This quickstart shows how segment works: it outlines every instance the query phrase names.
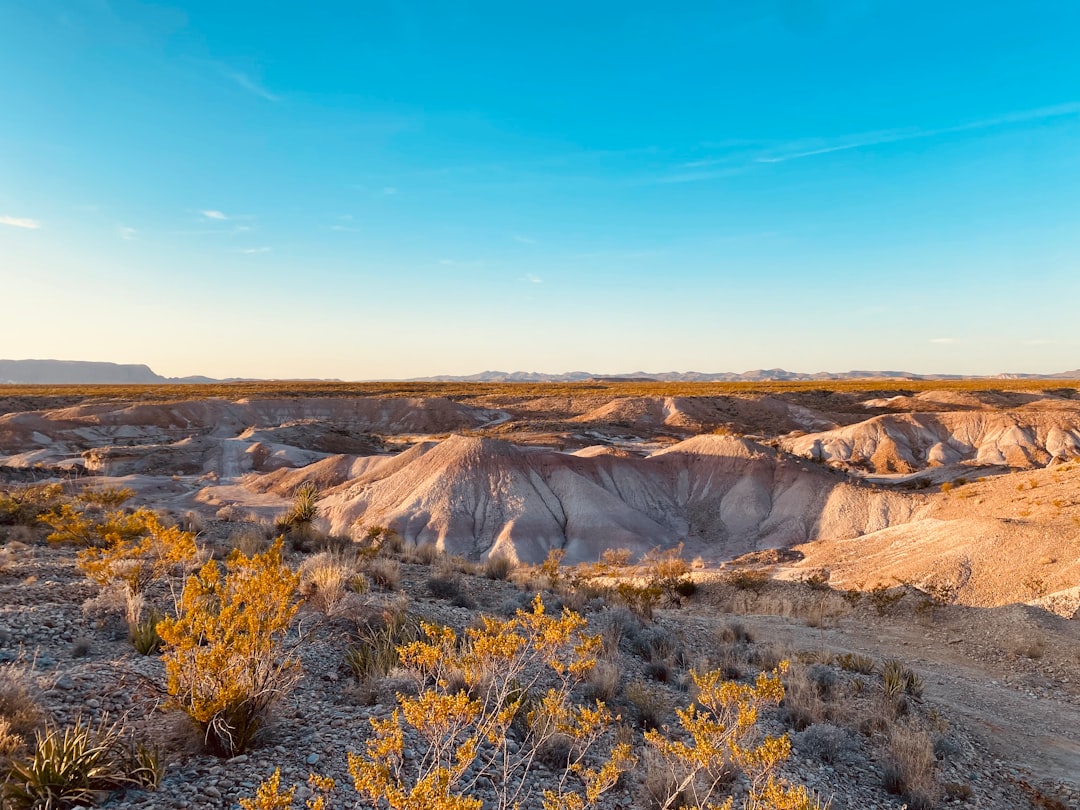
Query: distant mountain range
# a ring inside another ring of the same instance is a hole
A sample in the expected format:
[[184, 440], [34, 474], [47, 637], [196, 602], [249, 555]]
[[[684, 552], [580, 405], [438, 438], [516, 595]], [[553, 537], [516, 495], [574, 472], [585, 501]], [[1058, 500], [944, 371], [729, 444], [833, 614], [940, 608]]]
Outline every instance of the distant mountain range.
[[0, 360], [0, 383], [19, 384], [168, 384], [187, 383], [192, 384], [220, 382], [211, 378], [200, 376], [169, 378], [156, 374], [145, 364], [119, 364], [107, 362], [69, 361], [46, 359], [32, 360]]
[[819, 381], [874, 378], [872, 379], [942, 381], [972, 379], [1052, 379], [1073, 380], [1080, 379], [1080, 369], [1053, 374], [1006, 373], [995, 375], [918, 374], [904, 371], [856, 370], [844, 372], [826, 372], [804, 373], [775, 368], [753, 370], [740, 373], [730, 372], [707, 373], [703, 372], [669, 372], [651, 373], [642, 371], [623, 374], [609, 374], [603, 375], [581, 371], [553, 374], [519, 371], [515, 372], [487, 371], [465, 376], [444, 375], [416, 378], [407, 381], [424, 382], [567, 382], [590, 381], [727, 382], [803, 381]]
[[[723, 382], [819, 381], [875, 378], [888, 380], [941, 381], [971, 379], [1023, 379], [1080, 380], [1080, 369], [1053, 374], [1006, 373], [986, 376], [970, 375], [920, 374], [902, 371], [858, 370], [843, 372], [799, 373], [776, 368], [751, 370], [741, 373], [666, 372], [650, 373], [641, 371], [623, 374], [603, 374], [581, 371], [553, 374], [520, 371], [514, 372], [488, 371], [462, 376], [446, 375], [412, 378], [405, 382], [457, 382], [522, 383], [596, 381]], [[107, 362], [44, 360], [0, 360], [0, 384], [196, 384], [248, 380], [252, 378], [217, 379], [201, 376], [172, 378], [159, 375], [145, 364], [119, 364]]]

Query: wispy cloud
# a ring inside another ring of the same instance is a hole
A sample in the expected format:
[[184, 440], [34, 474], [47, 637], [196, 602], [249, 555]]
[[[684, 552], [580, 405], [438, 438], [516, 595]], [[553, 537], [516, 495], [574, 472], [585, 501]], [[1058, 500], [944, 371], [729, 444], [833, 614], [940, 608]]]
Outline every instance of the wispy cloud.
[[398, 193], [398, 188], [391, 186], [387, 186], [382, 189], [384, 195], [388, 195], [389, 196], [394, 195]]
[[528, 273], [519, 280], [534, 284], [542, 284], [544, 279], [532, 273]]
[[959, 339], [950, 337], [940, 337], [936, 338], [932, 338], [928, 341], [933, 344], [956, 344], [960, 342]]
[[948, 127], [925, 129], [914, 127], [860, 133], [829, 141], [804, 141], [790, 144], [776, 154], [761, 156], [755, 159], [760, 163], [778, 163], [820, 155], [872, 146], [941, 136], [1076, 115], [1080, 114], [1080, 102], [1068, 102], [1062, 104], [1014, 112]]
[[232, 80], [239, 86], [245, 90], [268, 101], [275, 102], [279, 101], [280, 97], [272, 93], [262, 85], [247, 74], [243, 72], [226, 70], [225, 75]]
[[742, 166], [731, 166], [709, 170], [699, 170], [683, 171], [656, 178], [653, 182], [661, 184], [675, 184], [717, 179], [743, 174], [750, 170], [750, 166], [744, 165]]
[[17, 228], [34, 230], [42, 228], [42, 223], [36, 219], [0, 215], [0, 224]]
[[272, 248], [265, 246], [259, 247], [242, 249], [238, 252], [249, 255], [256, 254], [263, 254], [271, 252]]
[[199, 212], [204, 218], [213, 220], [226, 221], [230, 218], [220, 210], [202, 210]]
[[128, 241], [136, 240], [138, 232], [135, 228], [127, 226], [121, 225], [117, 229], [121, 239]]
[[537, 244], [536, 240], [532, 238], [518, 234], [514, 234], [512, 237], [514, 240], [520, 243], [529, 245], [533, 245]]

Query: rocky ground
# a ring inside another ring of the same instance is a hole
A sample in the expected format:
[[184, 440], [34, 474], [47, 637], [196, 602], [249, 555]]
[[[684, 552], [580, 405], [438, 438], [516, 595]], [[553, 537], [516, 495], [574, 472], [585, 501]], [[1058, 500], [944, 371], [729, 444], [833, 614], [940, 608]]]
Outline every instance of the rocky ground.
[[[793, 661], [785, 704], [763, 719], [766, 731], [791, 733], [795, 752], [782, 769], [787, 779], [811, 787], [837, 809], [901, 808], [909, 800], [887, 792], [883, 783], [893, 761], [889, 740], [909, 728], [933, 741], [931, 806], [986, 808], [1080, 808], [1080, 635], [1077, 625], [1032, 608], [976, 610], [954, 607], [921, 608], [916, 593], [900, 597], [879, 609], [869, 596], [857, 601], [795, 583], [772, 582], [758, 592], [734, 587], [723, 573], [703, 573], [701, 588], [681, 606], [659, 610], [651, 622], [636, 619], [606, 600], [547, 594], [551, 606], [567, 600], [582, 610], [596, 632], [618, 626], [618, 685], [611, 705], [634, 727], [641, 711], [627, 696], [627, 685], [644, 684], [660, 705], [661, 722], [674, 725], [673, 707], [688, 703], [687, 672], [690, 667], [722, 666], [731, 677], [748, 678], [784, 657]], [[308, 605], [302, 607], [289, 640], [302, 659], [303, 675], [296, 688], [280, 702], [267, 733], [254, 750], [225, 761], [205, 752], [183, 715], [167, 706], [161, 658], [137, 654], [127, 640], [124, 624], [93, 600], [98, 591], [74, 565], [74, 550], [42, 543], [40, 532], [9, 532], [0, 569], [0, 667], [26, 673], [52, 723], [66, 723], [78, 716], [119, 718], [137, 735], [158, 745], [168, 766], [158, 791], [112, 795], [102, 805], [111, 808], [233, 808], [278, 766], [285, 783], [303, 782], [311, 771], [333, 776], [341, 787], [331, 807], [360, 806], [346, 769], [346, 751], [361, 752], [370, 734], [369, 718], [388, 716], [403, 678], [360, 686], [343, 660], [362, 618], [396, 603], [411, 613], [463, 630], [482, 612], [504, 615], [529, 602], [531, 586], [458, 572], [453, 599], [431, 595], [431, 565], [402, 562], [397, 587], [351, 595], [349, 603], [330, 617]], [[887, 701], [881, 689], [881, 664], [895, 658], [921, 676], [923, 691]], [[644, 768], [638, 768], [605, 799], [606, 807], [648, 807]], [[838, 666], [834, 653], [857, 652], [874, 658], [875, 673], [861, 674]], [[221, 550], [234, 525], [213, 523], [202, 535], [208, 546]], [[554, 783], [556, 774], [541, 764], [533, 775], [536, 788]], [[494, 788], [481, 780], [478, 795], [492, 799]], [[536, 794], [522, 806], [539, 806]]]

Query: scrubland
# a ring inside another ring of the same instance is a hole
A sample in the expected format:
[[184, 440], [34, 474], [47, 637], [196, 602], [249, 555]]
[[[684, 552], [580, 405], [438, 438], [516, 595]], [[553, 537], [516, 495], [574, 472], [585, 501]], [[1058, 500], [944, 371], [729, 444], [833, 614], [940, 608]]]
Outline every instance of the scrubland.
[[817, 384], [373, 385], [298, 384], [169, 389], [8, 390], [0, 417], [0, 770], [9, 807], [624, 807], [883, 808], [1080, 806], [1080, 624], [1072, 618], [1080, 601], [1080, 403], [1072, 386], [870, 382]]

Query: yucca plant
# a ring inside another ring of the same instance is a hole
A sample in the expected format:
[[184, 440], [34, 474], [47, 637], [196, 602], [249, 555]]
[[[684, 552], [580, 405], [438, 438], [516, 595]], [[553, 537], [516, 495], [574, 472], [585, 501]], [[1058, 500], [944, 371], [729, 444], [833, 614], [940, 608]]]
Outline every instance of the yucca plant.
[[11, 762], [8, 780], [4, 787], [4, 806], [17, 810], [61, 810], [79, 805], [92, 804], [109, 792], [134, 781], [127, 774], [127, 765], [119, 724], [110, 724], [104, 719], [96, 725], [79, 717], [73, 726], [62, 728], [53, 727], [37, 734], [35, 749], [31, 757]]
[[129, 625], [129, 638], [134, 649], [143, 655], [150, 655], [158, 652], [162, 644], [162, 640], [157, 630], [158, 623], [164, 618], [161, 613], [152, 609], [148, 614]]
[[319, 509], [318, 503], [321, 496], [316, 486], [310, 482], [301, 485], [295, 492], [292, 508], [286, 517], [285, 522], [294, 527], [310, 525], [318, 515]]

